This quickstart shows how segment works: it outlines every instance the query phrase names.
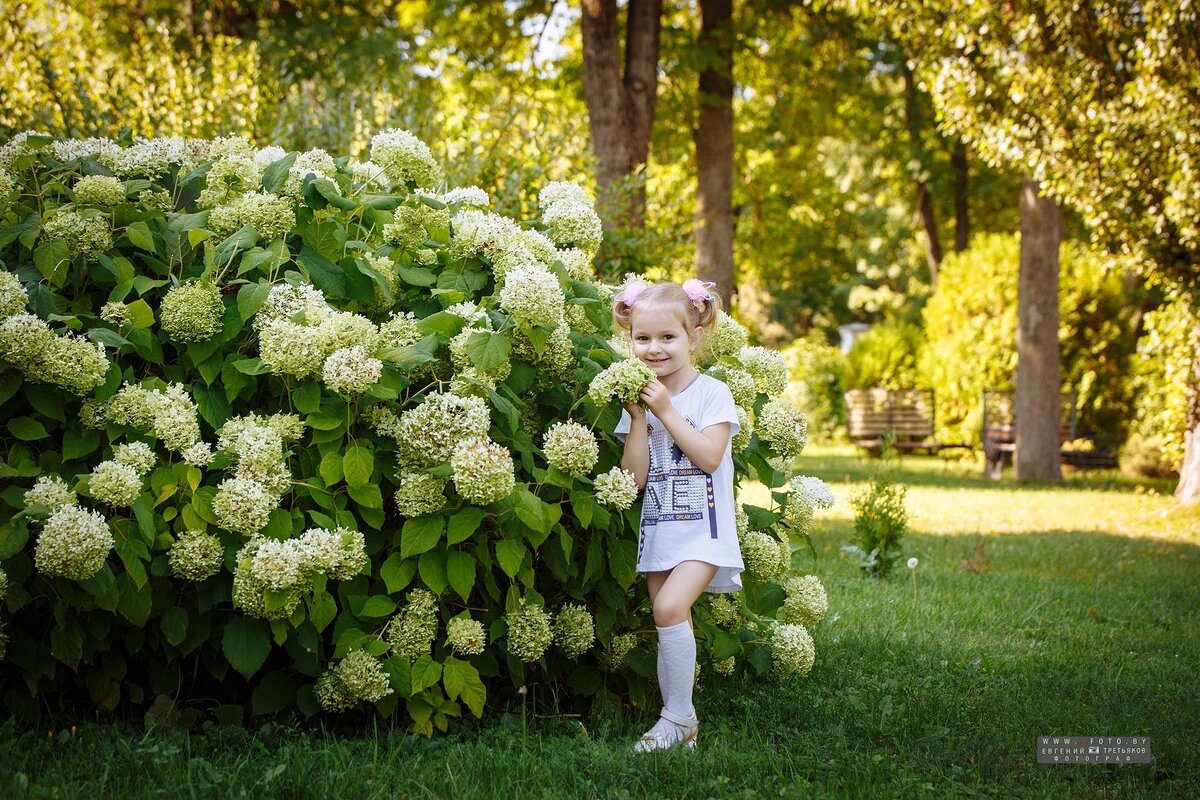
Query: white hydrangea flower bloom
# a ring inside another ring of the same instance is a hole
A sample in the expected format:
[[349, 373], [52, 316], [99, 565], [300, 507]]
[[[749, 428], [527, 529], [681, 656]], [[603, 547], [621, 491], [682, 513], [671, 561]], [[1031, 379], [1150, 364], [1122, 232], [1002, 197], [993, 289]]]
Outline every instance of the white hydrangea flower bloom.
[[595, 490], [596, 500], [601, 503], [622, 510], [629, 508], [636, 501], [638, 490], [636, 480], [632, 473], [619, 467], [614, 467], [607, 472], [595, 477]]
[[492, 204], [487, 192], [474, 185], [467, 187], [461, 187], [452, 189], [443, 195], [442, 200], [448, 204], [456, 203], [464, 207], [487, 208]]
[[59, 508], [47, 519], [35, 546], [34, 560], [36, 569], [43, 574], [60, 576], [79, 581], [88, 580], [102, 568], [114, 544], [114, 540], [105, 518], [96, 512], [89, 512], [74, 504], [68, 504]]
[[589, 428], [576, 422], [555, 422], [546, 432], [543, 441], [543, 449], [548, 462], [566, 474], [575, 475], [586, 474], [594, 468], [599, 456], [599, 448], [595, 437]]
[[322, 373], [322, 381], [335, 391], [344, 396], [353, 397], [359, 396], [377, 382], [382, 374], [382, 361], [369, 355], [366, 349], [359, 345], [335, 350], [325, 361]]
[[371, 140], [370, 161], [382, 167], [391, 181], [399, 185], [414, 184], [417, 188], [430, 189], [442, 181], [442, 172], [427, 145], [408, 131], [394, 128], [389, 128], [375, 135]]

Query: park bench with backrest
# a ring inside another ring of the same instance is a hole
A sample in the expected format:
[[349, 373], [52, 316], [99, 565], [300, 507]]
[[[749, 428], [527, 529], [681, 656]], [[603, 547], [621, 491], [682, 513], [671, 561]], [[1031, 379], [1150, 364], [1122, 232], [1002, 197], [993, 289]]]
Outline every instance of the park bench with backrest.
[[890, 430], [896, 436], [893, 445], [899, 452], [921, 450], [932, 452], [966, 445], [946, 444], [934, 441], [935, 417], [934, 392], [930, 389], [887, 389], [877, 388], [848, 390], [844, 395], [848, 438], [857, 446], [875, 454], [883, 450], [885, 436]]
[[[984, 474], [995, 479], [1000, 479], [1006, 461], [1010, 461], [1015, 448], [1015, 392], [1011, 390], [984, 390], [981, 439], [985, 457]], [[1060, 394], [1060, 417], [1059, 440], [1062, 463], [1081, 469], [1098, 468], [1115, 468], [1117, 463], [1116, 455], [1105, 451], [1076, 449], [1068, 444], [1077, 441], [1077, 394], [1070, 390]]]

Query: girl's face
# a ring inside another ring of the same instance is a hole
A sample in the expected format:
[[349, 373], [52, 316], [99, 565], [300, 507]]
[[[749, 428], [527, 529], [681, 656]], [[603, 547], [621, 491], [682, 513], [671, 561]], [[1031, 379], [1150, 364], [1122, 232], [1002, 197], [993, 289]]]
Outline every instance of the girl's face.
[[644, 310], [635, 310], [631, 320], [632, 328], [631, 333], [633, 354], [649, 366], [660, 380], [682, 369], [691, 367], [691, 355], [699, 340], [699, 327], [688, 333], [678, 315], [668, 309], [652, 307]]

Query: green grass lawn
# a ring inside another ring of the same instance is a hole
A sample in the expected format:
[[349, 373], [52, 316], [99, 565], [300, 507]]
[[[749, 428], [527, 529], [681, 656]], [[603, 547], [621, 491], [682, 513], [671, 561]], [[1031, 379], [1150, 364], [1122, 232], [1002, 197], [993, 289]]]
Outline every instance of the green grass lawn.
[[[1119, 798], [1200, 796], [1200, 707], [1196, 666], [1200, 661], [1200, 511], [1176, 508], [1168, 484], [1097, 475], [1069, 475], [1062, 485], [1025, 487], [982, 479], [976, 466], [908, 456], [900, 464], [913, 524], [903, 552], [917, 557], [916, 592], [908, 569], [885, 581], [864, 579], [838, 549], [851, 538], [852, 516], [848, 501], [875, 465], [844, 450], [821, 450], [804, 456], [802, 470], [828, 480], [840, 503], [817, 518], [815, 568], [829, 592], [830, 613], [813, 631], [819, 656], [810, 676], [789, 686], [702, 674], [695, 701], [702, 721], [698, 753], [671, 752], [635, 757], [627, 749], [652, 719], [629, 712], [587, 718], [499, 713], [430, 741], [382, 725], [351, 735], [273, 726], [145, 733], [130, 726], [82, 724], [77, 733], [24, 730], [11, 721], [0, 724], [0, 797], [235, 796], [264, 797], [1040, 797]], [[1040, 735], [1150, 736], [1157, 763], [1151, 766], [1038, 765], [1034, 740]], [[982, 542], [984, 561], [975, 573], [963, 567]], [[747, 499], [765, 497], [762, 487], [746, 487]]]

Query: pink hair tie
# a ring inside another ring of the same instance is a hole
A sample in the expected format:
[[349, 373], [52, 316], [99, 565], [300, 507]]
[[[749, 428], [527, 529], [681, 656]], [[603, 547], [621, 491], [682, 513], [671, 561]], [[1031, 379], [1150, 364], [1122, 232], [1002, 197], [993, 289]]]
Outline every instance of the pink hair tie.
[[693, 303], [697, 303], [711, 299], [710, 290], [716, 286], [715, 282], [708, 281], [704, 281], [694, 278], [683, 283], [682, 288]]
[[648, 288], [645, 283], [635, 278], [631, 274], [627, 276], [627, 282], [623, 291], [615, 297], [616, 302], [622, 302], [628, 307], [632, 307], [635, 303], [638, 297]]

